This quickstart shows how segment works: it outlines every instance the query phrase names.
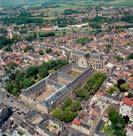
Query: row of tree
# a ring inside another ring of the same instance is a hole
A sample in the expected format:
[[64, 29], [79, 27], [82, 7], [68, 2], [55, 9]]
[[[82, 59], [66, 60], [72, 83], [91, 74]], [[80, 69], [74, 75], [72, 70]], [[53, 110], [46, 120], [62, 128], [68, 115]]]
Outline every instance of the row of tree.
[[1, 20], [6, 24], [15, 24], [19, 25], [26, 24], [32, 24], [30, 23], [37, 24], [43, 24], [44, 22], [45, 21], [41, 18], [35, 17], [33, 17], [20, 16], [16, 17], [12, 17], [10, 18], [6, 17]]
[[67, 9], [63, 11], [65, 12], [62, 14], [66, 15], [79, 14], [81, 12], [79, 10]]
[[123, 17], [122, 16], [121, 21], [124, 21], [128, 23], [133, 23], [133, 15], [128, 15]]
[[76, 40], [76, 43], [84, 45], [87, 43], [88, 43], [93, 40], [92, 38], [82, 37], [84, 38], [80, 38]]
[[98, 90], [101, 86], [105, 80], [106, 79], [106, 75], [103, 73], [95, 73], [86, 83], [83, 87], [84, 88], [79, 88], [75, 90], [75, 92], [76, 96], [82, 99], [88, 99], [90, 95], [94, 95]]
[[43, 78], [45, 78], [48, 74], [49, 76], [49, 70], [56, 70], [65, 65], [68, 64], [68, 61], [62, 60], [53, 60], [51, 61], [50, 61], [46, 63], [45, 62], [43, 63], [39, 66], [32, 66], [28, 67], [25, 71], [18, 71], [18, 70], [15, 72], [9, 73], [10, 77], [9, 75], [9, 80], [6, 82], [5, 87], [8, 92], [16, 96], [20, 93], [22, 89], [27, 88], [32, 85], [36, 82]]

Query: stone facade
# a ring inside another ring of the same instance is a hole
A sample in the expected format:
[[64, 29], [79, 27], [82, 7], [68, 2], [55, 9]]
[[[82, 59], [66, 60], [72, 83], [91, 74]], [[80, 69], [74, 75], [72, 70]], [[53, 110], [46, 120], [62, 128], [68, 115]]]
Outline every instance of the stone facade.
[[104, 72], [102, 71], [104, 71], [104, 67], [107, 63], [106, 59], [103, 59], [102, 55], [100, 53], [92, 52], [76, 51], [71, 51], [69, 59], [70, 59], [70, 61], [75, 63], [82, 67], [89, 67], [89, 66], [98, 71]]

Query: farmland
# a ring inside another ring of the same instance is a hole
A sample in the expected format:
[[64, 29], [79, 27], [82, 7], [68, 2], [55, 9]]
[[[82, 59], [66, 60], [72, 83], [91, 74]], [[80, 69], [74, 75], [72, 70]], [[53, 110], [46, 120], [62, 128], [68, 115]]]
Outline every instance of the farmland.
[[100, 5], [104, 5], [121, 6], [133, 6], [133, 4], [132, 0], [66, 0], [68, 1], [64, 0], [0, 0], [0, 7], [8, 7], [25, 6], [38, 6], [43, 5], [45, 7], [55, 8], [58, 7], [58, 10], [66, 8], [72, 8], [76, 7], [74, 8], [81, 7], [87, 7]]

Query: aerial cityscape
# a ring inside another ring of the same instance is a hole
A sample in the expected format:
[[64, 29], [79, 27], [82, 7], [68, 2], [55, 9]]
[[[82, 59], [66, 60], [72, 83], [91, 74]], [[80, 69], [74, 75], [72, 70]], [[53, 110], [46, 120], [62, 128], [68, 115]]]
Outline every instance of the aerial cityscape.
[[0, 136], [133, 136], [133, 0], [0, 0]]

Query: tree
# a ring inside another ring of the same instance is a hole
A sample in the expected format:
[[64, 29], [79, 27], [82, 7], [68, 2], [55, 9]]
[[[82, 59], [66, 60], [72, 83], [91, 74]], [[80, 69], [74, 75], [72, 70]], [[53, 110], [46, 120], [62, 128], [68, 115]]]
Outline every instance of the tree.
[[108, 91], [109, 94], [113, 94], [114, 92], [118, 92], [119, 90], [116, 86], [112, 86], [114, 87], [111, 87]]
[[54, 117], [62, 121], [63, 121], [64, 115], [63, 116], [63, 111], [61, 109], [57, 108], [53, 110], [52, 113], [53, 117]]
[[71, 105], [71, 109], [73, 112], [77, 112], [77, 111], [81, 110], [80, 100], [79, 102], [79, 100], [75, 100]]
[[19, 89], [16, 87], [14, 87], [11, 93], [15, 96], [17, 96], [19, 92]]
[[114, 130], [114, 135], [119, 136], [125, 136], [125, 129], [126, 125], [125, 121], [116, 109], [112, 108], [110, 108], [108, 113], [109, 119], [111, 122], [112, 129]]
[[71, 9], [67, 9], [63, 11], [65, 12], [62, 14], [66, 15], [69, 15], [76, 14], [80, 13], [80, 11]]
[[67, 98], [63, 101], [62, 108], [63, 109], [64, 109], [71, 106], [73, 102], [71, 98]]
[[12, 47], [8, 45], [8, 46], [4, 48], [4, 51], [11, 52], [14, 50], [11, 48]]
[[29, 87], [35, 83], [33, 79], [31, 78], [24, 78], [23, 83], [23, 88], [25, 88], [25, 89]]
[[86, 100], [89, 96], [89, 94], [87, 90], [83, 89], [77, 89], [75, 92], [75, 93], [77, 97], [81, 97], [83, 100], [85, 98]]
[[124, 116], [123, 118], [126, 124], [128, 124], [129, 120], [129, 117], [128, 116]]
[[128, 88], [128, 83], [125, 83], [120, 86], [120, 90], [123, 92], [128, 91], [129, 87]]
[[128, 15], [123, 17], [122, 16], [121, 21], [129, 22], [127, 23], [133, 23], [133, 15]]
[[11, 71], [15, 69], [17, 66], [17, 64], [13, 62], [7, 65], [8, 69], [12, 70]]
[[123, 61], [123, 57], [122, 57], [118, 55], [116, 55], [115, 58], [118, 62], [121, 61]]
[[[11, 93], [16, 96], [17, 95], [19, 94], [22, 89], [27, 88], [32, 85], [39, 80], [45, 77], [49, 74], [48, 71], [48, 70], [52, 70], [60, 68], [60, 67], [65, 65], [69, 62], [68, 61], [60, 60], [52, 60], [54, 61], [50, 61], [46, 63], [44, 63], [37, 67], [35, 66], [31, 66], [26, 69], [28, 70], [24, 70], [22, 71], [16, 70], [15, 73], [12, 73], [12, 70], [14, 70], [16, 68], [16, 64], [13, 63], [8, 65], [8, 68], [5, 68], [8, 70], [9, 74], [9, 79], [10, 80], [6, 81], [5, 86], [6, 90], [10, 93]], [[10, 68], [11, 70], [9, 70]]]
[[16, 76], [15, 77], [15, 73], [11, 73], [9, 76], [9, 79], [14, 80], [15, 80]]
[[113, 124], [117, 123], [117, 120], [116, 120], [118, 117], [118, 113], [114, 108], [110, 108], [108, 112], [109, 120], [113, 123], [115, 123]]
[[52, 51], [52, 49], [50, 48], [46, 48], [46, 53], [51, 53]]
[[6, 82], [5, 87], [8, 92], [11, 92], [13, 88], [13, 85], [11, 81], [7, 81], [9, 82]]
[[15, 80], [18, 82], [22, 81], [24, 79], [25, 75], [25, 73], [23, 72], [18, 72], [20, 71], [16, 72], [16, 76]]
[[24, 52], [34, 51], [34, 48], [31, 46], [27, 46], [24, 50]]
[[64, 121], [67, 123], [72, 121], [77, 115], [77, 113], [76, 112], [72, 112], [69, 106], [68, 108], [67, 108], [63, 111]]
[[6, 134], [2, 134], [2, 136], [8, 136]]
[[128, 60], [133, 59], [133, 52], [129, 54], [127, 58]]
[[15, 82], [8, 81], [7, 83], [6, 81], [5, 87], [7, 91], [15, 96], [17, 96], [19, 93], [20, 92], [19, 85]]
[[119, 79], [117, 82], [117, 83], [120, 88], [120, 84], [121, 85], [125, 83], [125, 80], [123, 79]]
[[35, 66], [30, 66], [26, 71], [26, 73], [27, 77], [31, 77], [37, 74], [38, 72], [38, 68]]
[[12, 45], [13, 44], [13, 40], [9, 39], [4, 36], [2, 37], [0, 37], [0, 49], [8, 45]]
[[92, 38], [82, 37], [84, 38], [81, 38], [77, 39], [76, 43], [84, 45], [89, 42], [93, 40]]
[[48, 33], [42, 32], [37, 33], [39, 34], [39, 37], [46, 37], [55, 36], [55, 32], [46, 32]]
[[133, 98], [133, 94], [129, 92], [128, 94], [128, 98]]
[[80, 103], [81, 102], [77, 100], [73, 100], [70, 98], [66, 98], [63, 102], [61, 106], [61, 108], [57, 108], [52, 111], [52, 115], [56, 118], [67, 123], [72, 121], [77, 115], [77, 110], [78, 112], [81, 108]]
[[39, 54], [41, 55], [45, 55], [44, 54], [43, 50], [39, 50]]
[[39, 70], [39, 76], [42, 78], [46, 77], [47, 75], [48, 77], [49, 72], [48, 74], [48, 69], [42, 66], [40, 66], [38, 70]]

